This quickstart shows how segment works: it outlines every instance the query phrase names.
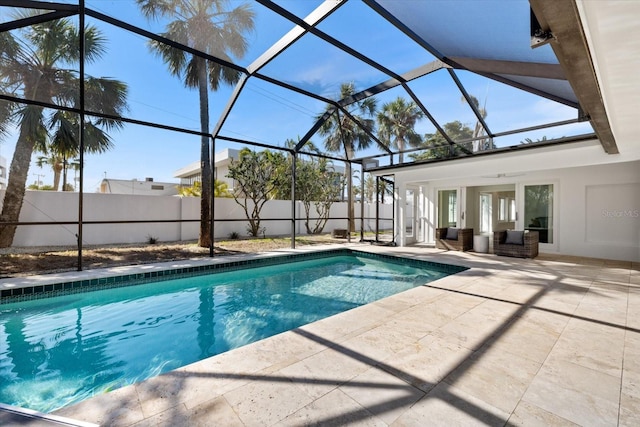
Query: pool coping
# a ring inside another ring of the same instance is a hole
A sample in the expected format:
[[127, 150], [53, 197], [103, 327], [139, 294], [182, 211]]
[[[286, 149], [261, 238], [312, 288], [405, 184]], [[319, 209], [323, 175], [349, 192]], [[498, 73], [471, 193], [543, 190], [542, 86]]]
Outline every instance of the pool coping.
[[450, 274], [454, 274], [468, 269], [463, 266], [362, 251], [353, 246], [348, 247], [331, 245], [332, 246], [320, 248], [316, 247], [304, 250], [277, 251], [237, 256], [228, 256], [208, 258], [195, 258], [179, 261], [116, 267], [72, 272], [54, 273], [45, 275], [0, 279], [0, 305], [113, 288], [132, 286], [148, 283], [231, 271], [247, 268], [269, 266], [283, 264], [293, 260], [310, 260], [345, 254], [350, 254], [375, 259], [397, 260], [401, 258], [403, 263], [418, 267], [431, 267]]

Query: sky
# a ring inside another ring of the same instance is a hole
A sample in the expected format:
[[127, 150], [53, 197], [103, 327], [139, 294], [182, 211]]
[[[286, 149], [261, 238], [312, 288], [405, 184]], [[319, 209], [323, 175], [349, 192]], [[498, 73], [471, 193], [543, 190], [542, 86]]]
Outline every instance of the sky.
[[[97, 61], [87, 64], [86, 73], [95, 77], [110, 77], [126, 82], [129, 88], [127, 117], [192, 130], [199, 130], [199, 104], [197, 91], [185, 88], [180, 79], [170, 74], [160, 58], [151, 52], [145, 38], [88, 17], [87, 23], [98, 27], [107, 40], [107, 53]], [[200, 137], [137, 125], [125, 124], [124, 129], [111, 134], [115, 148], [101, 155], [85, 155], [84, 187], [86, 192], [95, 192], [103, 178], [142, 180], [149, 176], [160, 182], [179, 182], [173, 175], [176, 170], [199, 160]], [[221, 130], [221, 135], [279, 146], [287, 140], [302, 137], [324, 110], [326, 104], [251, 77]], [[261, 69], [262, 73], [329, 98], [337, 98], [341, 82], [353, 82], [359, 91], [388, 80], [386, 75], [309, 34]], [[398, 73], [404, 73], [435, 59], [361, 2], [351, 0], [320, 24], [318, 28]], [[466, 71], [456, 71], [458, 76], [469, 93], [477, 98], [488, 113], [486, 120], [493, 133], [549, 122], [575, 118], [578, 113], [573, 109]], [[458, 119], [473, 128], [476, 120], [446, 70], [442, 70], [409, 83], [409, 87], [417, 94], [440, 124]], [[292, 28], [293, 24], [258, 4], [251, 2], [255, 15], [255, 31], [248, 36], [249, 47], [245, 57], [236, 59], [238, 64], [247, 67]], [[157, 33], [164, 32], [166, 21], [151, 22], [142, 16], [132, 0], [86, 0], [86, 7]], [[497, 144], [513, 145], [525, 138], [557, 137], [593, 132], [587, 122], [575, 126], [498, 139]], [[233, 87], [221, 87], [219, 91], [210, 93], [210, 129], [215, 126], [233, 91]], [[284, 0], [276, 2], [300, 17], [305, 17], [322, 2], [314, 0]], [[51, 183], [53, 174], [47, 166], [40, 168], [32, 164], [27, 184], [40, 180], [46, 184]], [[13, 133], [0, 144], [0, 154], [10, 163], [17, 134]], [[378, 108], [399, 96], [409, 98], [402, 89], [395, 88], [377, 96]], [[426, 118], [415, 127], [421, 134], [436, 132], [433, 126]], [[242, 147], [217, 140], [215, 151]], [[380, 151], [373, 148], [357, 156], [376, 154]], [[322, 139], [315, 135], [311, 140], [322, 147]], [[7, 20], [8, 12], [3, 8], [0, 19]], [[230, 1], [231, 6], [239, 5], [240, 1]], [[465, 32], [465, 25], [455, 30]]]

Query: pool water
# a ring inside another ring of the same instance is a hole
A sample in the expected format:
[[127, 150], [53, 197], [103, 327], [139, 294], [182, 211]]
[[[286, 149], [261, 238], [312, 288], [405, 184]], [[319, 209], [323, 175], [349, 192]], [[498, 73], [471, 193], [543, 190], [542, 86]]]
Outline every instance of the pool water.
[[0, 402], [46, 412], [78, 402], [94, 395], [140, 381], [194, 362], [350, 309], [443, 277], [452, 273], [425, 269], [374, 259], [344, 255], [157, 282], [16, 303], [0, 304]]

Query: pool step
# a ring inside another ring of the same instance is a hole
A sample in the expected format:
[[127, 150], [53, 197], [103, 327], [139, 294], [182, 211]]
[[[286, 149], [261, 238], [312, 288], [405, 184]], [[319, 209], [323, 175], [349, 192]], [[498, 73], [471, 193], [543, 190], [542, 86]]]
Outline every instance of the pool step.
[[81, 427], [97, 427], [97, 425], [85, 422], [48, 414], [42, 413], [28, 409], [4, 404], [0, 403], [0, 426], [7, 427], [21, 426], [38, 427], [51, 427], [58, 426]]

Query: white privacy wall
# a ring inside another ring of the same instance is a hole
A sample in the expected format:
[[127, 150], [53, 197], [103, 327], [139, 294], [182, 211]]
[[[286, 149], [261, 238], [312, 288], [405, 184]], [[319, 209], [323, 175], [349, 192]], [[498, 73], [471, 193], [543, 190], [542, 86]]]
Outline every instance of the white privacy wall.
[[[151, 236], [164, 242], [197, 239], [199, 232], [200, 199], [191, 197], [130, 195], [85, 193], [83, 203], [83, 221], [121, 221], [154, 220], [160, 221], [197, 220], [192, 222], [83, 224], [83, 244], [91, 245], [146, 242]], [[20, 216], [20, 222], [78, 222], [78, 192], [27, 191]], [[13, 246], [30, 246], [77, 245], [77, 224], [56, 225], [37, 225], [19, 226], [15, 236]], [[214, 208], [215, 219], [214, 238], [227, 239], [233, 231], [241, 237], [247, 236], [247, 222], [243, 209], [232, 199], [216, 197]], [[275, 200], [266, 203], [261, 213], [266, 236], [291, 235], [291, 202]], [[347, 218], [347, 203], [333, 203], [330, 216]], [[347, 219], [329, 221], [323, 231], [328, 232], [335, 228], [347, 228]], [[392, 218], [392, 205], [381, 205], [380, 217]], [[375, 205], [365, 204], [365, 217], [375, 217]], [[296, 224], [296, 234], [305, 235], [304, 221], [298, 220]], [[305, 214], [301, 202], [296, 202], [296, 212], [299, 219]], [[365, 231], [375, 230], [375, 220], [365, 221]], [[381, 224], [381, 229], [391, 229], [391, 220]], [[356, 203], [355, 216], [360, 217], [360, 205]], [[0, 190], [0, 200], [4, 199], [4, 192]], [[241, 221], [222, 221], [225, 219], [238, 219]], [[360, 223], [357, 218], [356, 227], [359, 231]], [[310, 215], [315, 216], [314, 207]]]
[[[505, 177], [497, 178], [488, 173], [483, 173], [476, 170], [477, 176], [464, 176], [462, 172], [437, 170], [422, 173], [415, 171], [408, 174], [396, 174], [399, 187], [409, 182], [413, 185], [422, 185], [427, 196], [426, 203], [434, 203], [438, 189], [471, 187], [487, 185], [516, 184], [538, 184], [551, 183], [555, 186], [557, 208], [556, 251], [562, 254], [628, 261], [640, 261], [640, 161], [632, 161], [589, 166], [558, 168], [534, 171], [509, 172]], [[435, 209], [433, 207], [427, 211], [431, 219], [426, 221], [425, 225], [430, 228], [434, 222]], [[427, 241], [433, 241], [433, 230], [429, 230]], [[461, 176], [455, 179], [446, 179], [445, 176]], [[493, 170], [501, 171], [500, 165], [496, 164]], [[550, 251], [542, 245], [541, 252]], [[521, 164], [521, 166], [531, 166], [531, 164]]]
[[640, 162], [630, 162], [584, 168], [568, 169], [557, 173], [562, 177], [560, 192], [560, 223], [559, 228], [560, 252], [595, 257], [633, 261], [640, 261]]

